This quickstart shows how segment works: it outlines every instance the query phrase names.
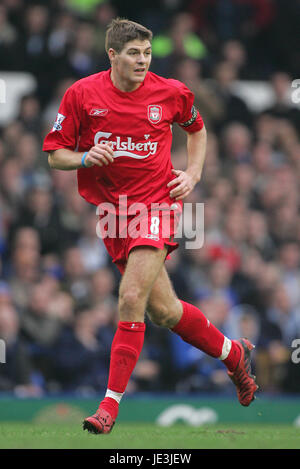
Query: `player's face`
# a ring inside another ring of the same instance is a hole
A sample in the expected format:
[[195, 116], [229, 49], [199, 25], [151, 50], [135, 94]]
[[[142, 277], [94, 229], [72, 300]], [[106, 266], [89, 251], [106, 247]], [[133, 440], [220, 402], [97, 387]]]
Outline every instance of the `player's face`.
[[112, 66], [112, 78], [115, 85], [124, 91], [131, 91], [138, 88], [145, 78], [151, 62], [151, 44], [148, 40], [142, 41], [137, 39], [126, 43], [124, 47], [120, 53], [118, 53], [112, 49], [110, 49], [109, 54]]

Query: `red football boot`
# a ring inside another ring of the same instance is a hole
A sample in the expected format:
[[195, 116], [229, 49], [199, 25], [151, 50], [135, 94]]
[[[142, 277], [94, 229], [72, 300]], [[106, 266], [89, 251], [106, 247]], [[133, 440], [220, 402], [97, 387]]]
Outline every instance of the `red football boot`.
[[100, 434], [106, 434], [110, 433], [115, 423], [115, 421], [107, 411], [103, 409], [99, 408], [98, 409], [95, 414], [91, 416], [86, 418], [83, 423], [83, 430], [88, 430], [89, 433]]
[[229, 371], [227, 372], [230, 378], [236, 386], [237, 393], [240, 404], [244, 406], [249, 406], [251, 402], [255, 399], [254, 395], [258, 387], [255, 381], [255, 376], [251, 374], [251, 360], [250, 358], [251, 352], [254, 348], [254, 345], [250, 343], [246, 338], [242, 338], [234, 342], [240, 347], [241, 353], [241, 357], [236, 369], [232, 372]]

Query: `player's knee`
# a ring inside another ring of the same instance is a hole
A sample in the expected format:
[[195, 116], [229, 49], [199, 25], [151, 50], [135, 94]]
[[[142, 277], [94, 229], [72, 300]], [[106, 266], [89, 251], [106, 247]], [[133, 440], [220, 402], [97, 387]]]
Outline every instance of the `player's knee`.
[[138, 288], [134, 287], [131, 287], [125, 290], [120, 291], [119, 298], [119, 313], [122, 320], [127, 321], [132, 321], [143, 320], [144, 314], [145, 304], [146, 300], [145, 299], [142, 291]]
[[176, 323], [177, 325], [178, 320], [176, 312], [176, 309], [175, 311], [171, 309], [164, 305], [156, 305], [152, 303], [150, 305], [150, 302], [147, 306], [147, 313], [153, 323], [161, 327], [171, 328], [175, 326]]

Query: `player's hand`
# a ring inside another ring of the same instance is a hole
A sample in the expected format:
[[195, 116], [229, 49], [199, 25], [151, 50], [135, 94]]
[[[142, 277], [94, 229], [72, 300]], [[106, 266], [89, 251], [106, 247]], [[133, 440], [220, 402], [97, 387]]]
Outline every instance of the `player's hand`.
[[89, 151], [85, 158], [84, 162], [86, 167], [90, 167], [94, 165], [101, 167], [104, 166], [108, 166], [109, 164], [114, 162], [112, 144], [110, 143], [105, 144], [101, 143], [99, 143], [92, 147]]
[[176, 200], [181, 200], [189, 195], [198, 181], [191, 175], [186, 172], [181, 170], [177, 170], [173, 169], [172, 173], [176, 175], [177, 177], [168, 183], [167, 186], [168, 188], [175, 186], [177, 187], [172, 188], [170, 192], [170, 197]]

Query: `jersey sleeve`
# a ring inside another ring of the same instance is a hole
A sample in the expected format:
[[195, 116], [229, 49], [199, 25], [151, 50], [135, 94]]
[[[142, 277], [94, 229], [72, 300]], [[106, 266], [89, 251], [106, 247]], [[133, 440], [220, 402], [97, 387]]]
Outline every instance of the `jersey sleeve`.
[[48, 152], [62, 148], [66, 148], [71, 150], [75, 150], [79, 141], [80, 129], [80, 96], [78, 90], [71, 86], [65, 93], [61, 102], [52, 130], [45, 137], [43, 145], [43, 151]]
[[177, 106], [176, 113], [174, 117], [174, 122], [176, 122], [186, 131], [191, 133], [196, 132], [200, 130], [204, 127], [204, 123], [202, 118], [199, 112], [194, 105], [194, 94], [182, 83], [178, 82], [179, 85], [177, 89], [178, 93], [177, 98]]

